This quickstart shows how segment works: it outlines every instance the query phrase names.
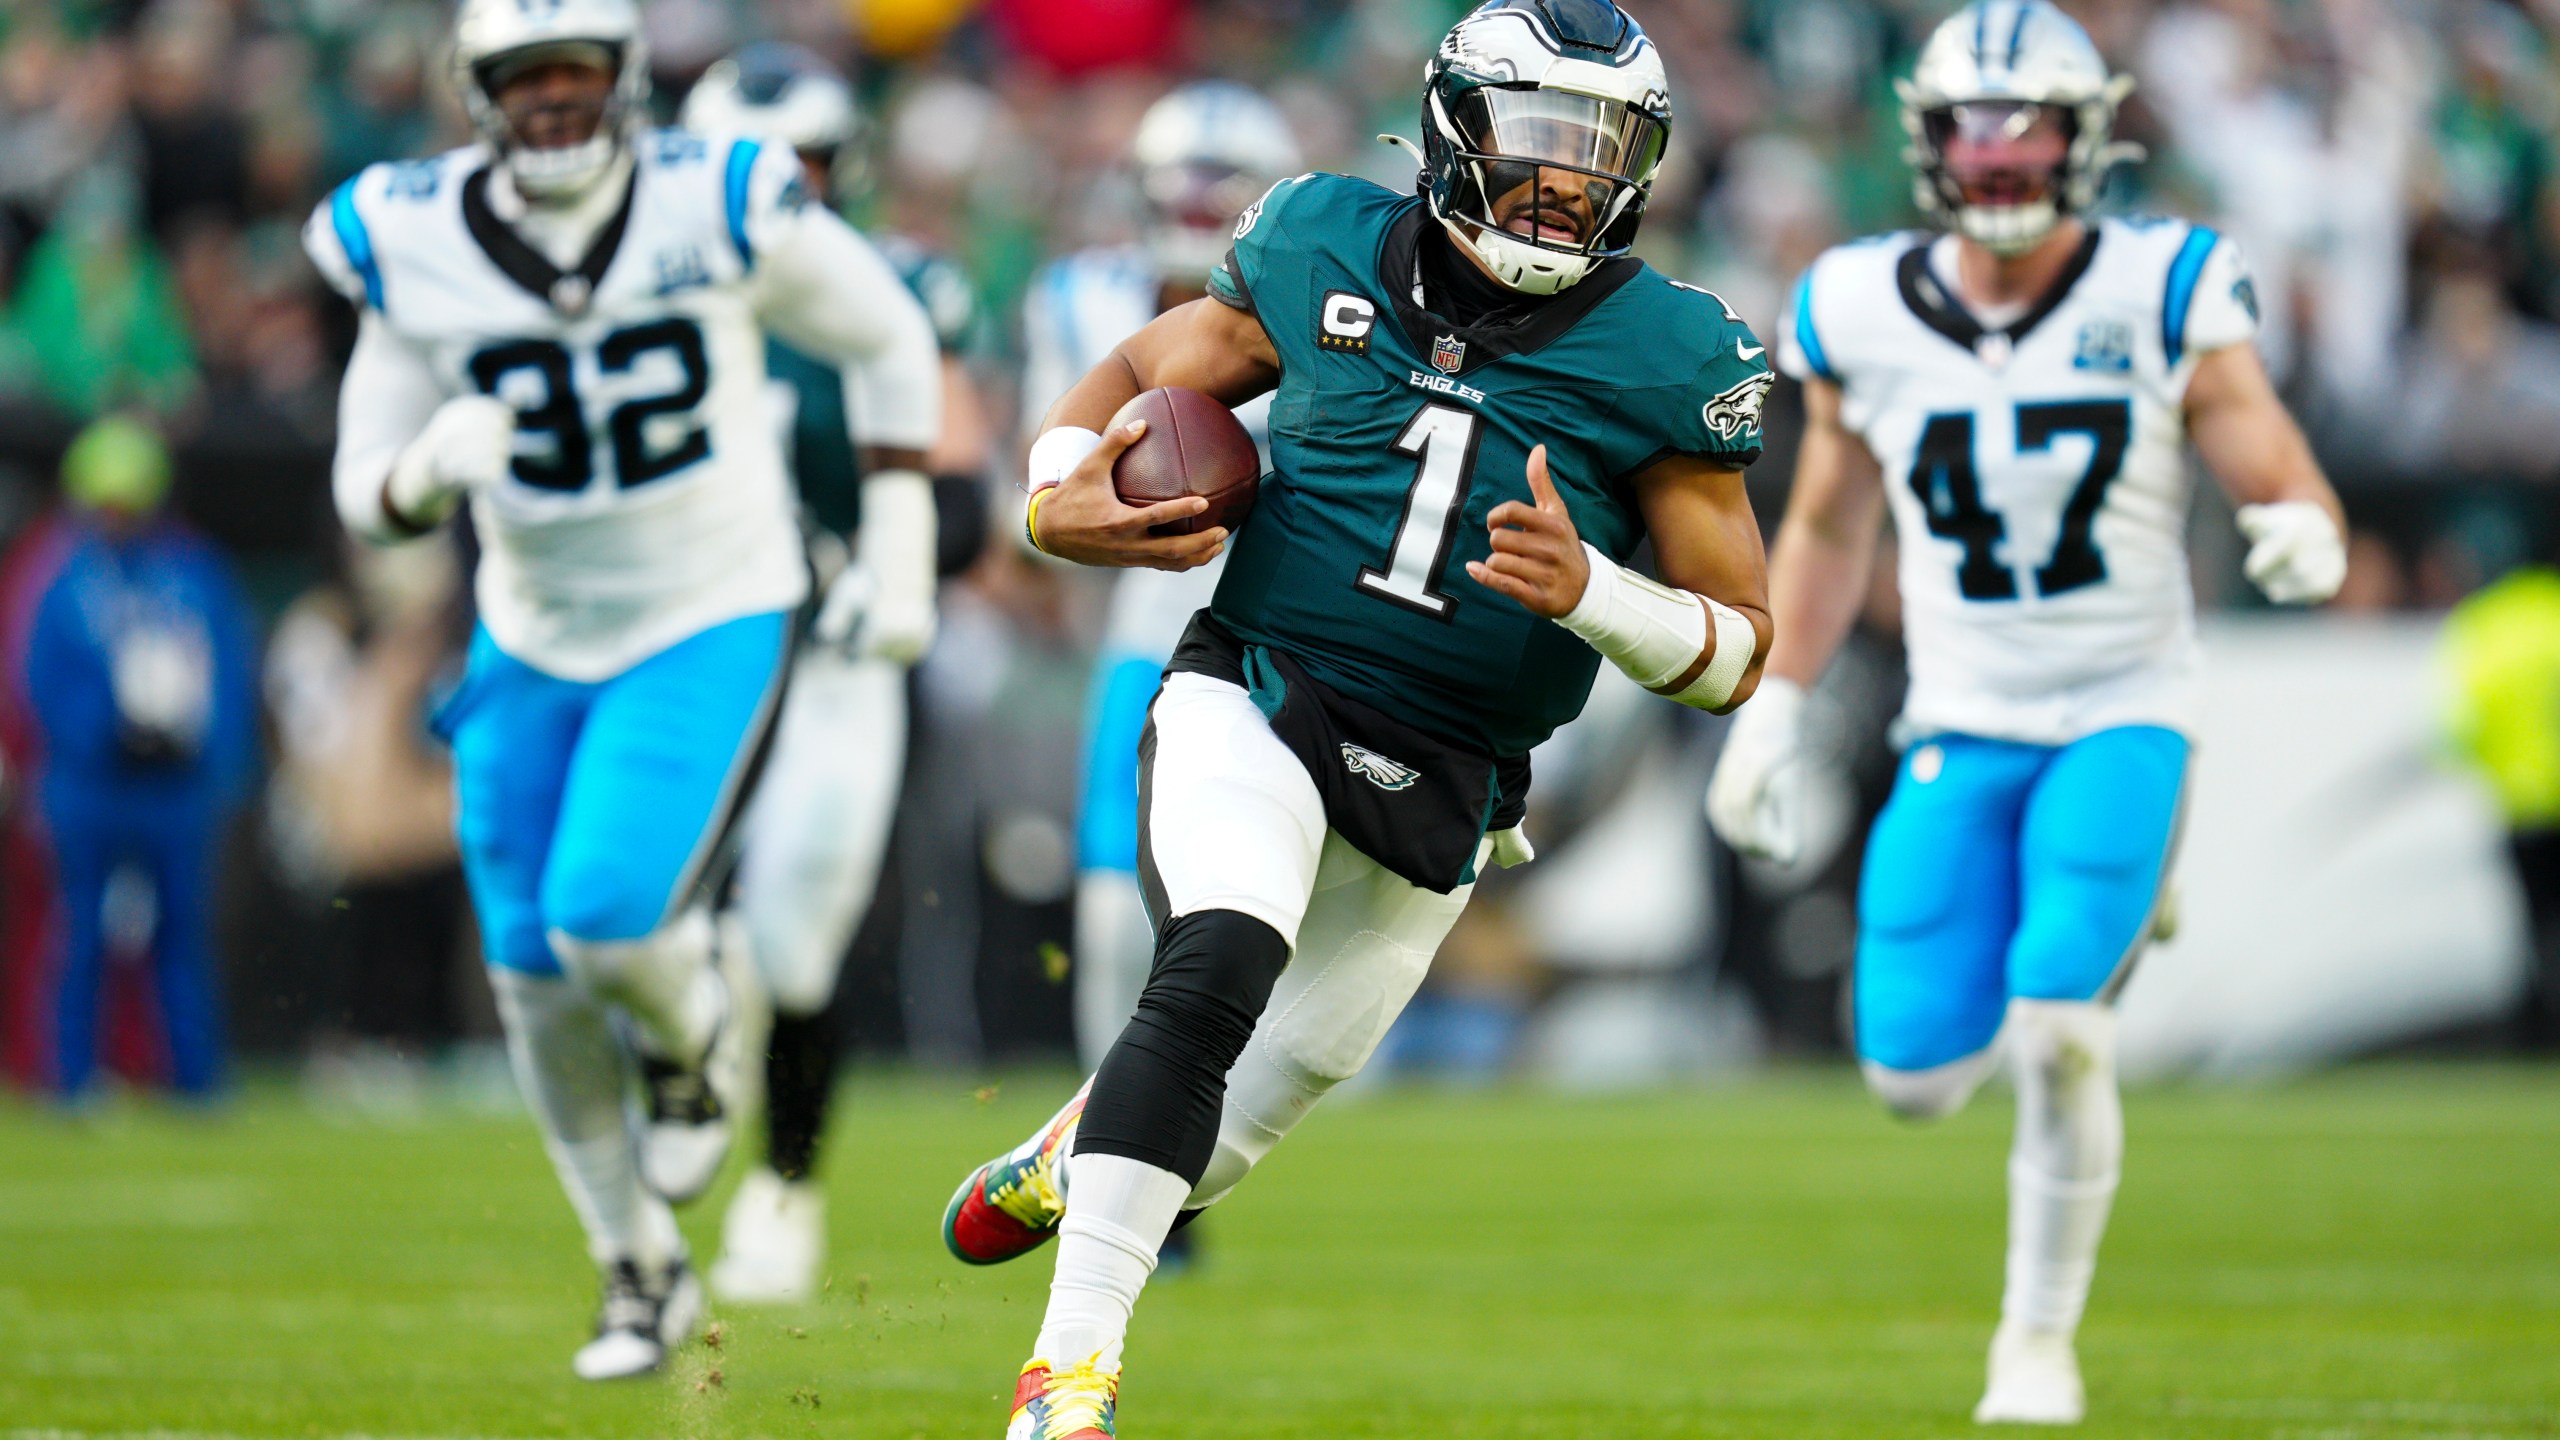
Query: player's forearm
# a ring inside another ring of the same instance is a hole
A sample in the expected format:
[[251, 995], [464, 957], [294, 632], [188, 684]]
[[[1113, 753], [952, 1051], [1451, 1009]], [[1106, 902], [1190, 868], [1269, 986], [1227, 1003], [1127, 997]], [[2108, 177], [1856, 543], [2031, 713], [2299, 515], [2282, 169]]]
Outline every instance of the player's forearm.
[[1106, 428], [1113, 414], [1149, 387], [1141, 382], [1124, 346], [1116, 349], [1066, 391], [1048, 410], [1040, 430], [1071, 428], [1099, 433]]
[[2205, 464], [2235, 506], [2304, 502], [2320, 505], [2343, 535], [2346, 522], [2340, 501], [2321, 470], [2309, 444], [2274, 390], [2253, 347], [2243, 344], [2218, 350], [2200, 360], [2186, 392], [2187, 433]]
[[1766, 661], [1766, 674], [1809, 688], [1818, 680], [1852, 628], [1866, 598], [1878, 532], [1872, 520], [1860, 532], [1834, 532], [1792, 512], [1781, 527], [1770, 566], [1770, 612], [1776, 629]]

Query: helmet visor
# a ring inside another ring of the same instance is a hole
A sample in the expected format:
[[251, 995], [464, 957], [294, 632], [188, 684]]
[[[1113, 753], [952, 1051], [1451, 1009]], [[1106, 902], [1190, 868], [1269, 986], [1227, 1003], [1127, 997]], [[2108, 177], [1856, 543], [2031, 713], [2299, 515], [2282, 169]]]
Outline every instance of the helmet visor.
[[1461, 157], [1472, 170], [1480, 193], [1479, 212], [1467, 218], [1539, 246], [1574, 253], [1618, 253], [1632, 241], [1632, 220], [1660, 163], [1668, 134], [1662, 121], [1623, 102], [1544, 89], [1487, 87], [1462, 95], [1451, 119], [1462, 141]]

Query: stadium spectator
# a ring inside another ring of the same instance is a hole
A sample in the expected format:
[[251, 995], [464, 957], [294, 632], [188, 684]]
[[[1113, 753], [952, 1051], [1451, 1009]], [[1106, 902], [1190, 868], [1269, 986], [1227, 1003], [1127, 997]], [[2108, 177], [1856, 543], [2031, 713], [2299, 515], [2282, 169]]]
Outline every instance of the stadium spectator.
[[2508, 828], [2508, 850], [2527, 907], [2530, 953], [2527, 981], [2517, 1012], [2517, 1039], [2530, 1050], [2560, 1050], [2560, 569], [2529, 567], [2516, 570], [2461, 602], [2446, 622], [2445, 643], [2454, 689], [2453, 736], [2458, 747], [2488, 781]]
[[23, 676], [40, 736], [42, 767], [36, 783], [54, 856], [63, 920], [56, 988], [55, 1085], [66, 1101], [84, 1097], [93, 1079], [101, 985], [109, 951], [119, 940], [150, 945], [173, 1083], [184, 1095], [208, 1097], [224, 1078], [224, 1046], [212, 932], [214, 875], [223, 825], [256, 759], [255, 634], [229, 563], [193, 531], [163, 513], [171, 466], [159, 439], [136, 420], [112, 416], [91, 426], [72, 444], [61, 475], [69, 515], [66, 551], [35, 612]]

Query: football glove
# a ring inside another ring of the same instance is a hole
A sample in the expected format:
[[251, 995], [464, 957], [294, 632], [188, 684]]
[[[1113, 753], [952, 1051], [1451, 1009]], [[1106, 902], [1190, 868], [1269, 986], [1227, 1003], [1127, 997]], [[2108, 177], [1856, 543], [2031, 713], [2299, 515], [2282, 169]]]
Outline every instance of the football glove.
[[1735, 713], [1706, 795], [1705, 807], [1712, 826], [1737, 852], [1792, 866], [1804, 848], [1803, 735], [1806, 692], [1794, 682], [1765, 674], [1753, 697]]
[[2344, 540], [2328, 511], [2316, 502], [2297, 500], [2244, 506], [2236, 512], [2237, 527], [2252, 544], [2244, 563], [2244, 574], [2272, 601], [2279, 604], [2315, 604], [2331, 598], [2343, 583], [2348, 565]]
[[862, 522], [852, 563], [828, 586], [813, 631], [820, 643], [841, 647], [851, 657], [912, 665], [929, 650], [936, 632], [935, 514], [931, 481], [911, 471], [889, 469], [864, 481]]
[[444, 520], [467, 493], [497, 486], [512, 466], [517, 413], [513, 406], [492, 396], [465, 394], [445, 401], [395, 460], [383, 492], [397, 520], [424, 530]]

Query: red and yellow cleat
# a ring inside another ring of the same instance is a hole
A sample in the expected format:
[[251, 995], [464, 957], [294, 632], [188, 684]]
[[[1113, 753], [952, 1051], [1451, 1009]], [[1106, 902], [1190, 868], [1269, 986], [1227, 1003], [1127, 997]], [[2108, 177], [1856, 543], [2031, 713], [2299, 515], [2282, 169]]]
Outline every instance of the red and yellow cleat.
[[1028, 1363], [1020, 1374], [1006, 1440], [1110, 1440], [1115, 1435], [1114, 1422], [1119, 1371], [1098, 1369], [1096, 1357], [1064, 1370], [1053, 1370], [1047, 1362], [1036, 1359]]
[[1032, 1251], [1054, 1236], [1066, 1210], [1059, 1179], [1091, 1087], [1090, 1078], [1064, 1107], [1028, 1140], [1009, 1153], [978, 1167], [955, 1193], [943, 1217], [943, 1237], [951, 1253], [966, 1263], [991, 1266]]

